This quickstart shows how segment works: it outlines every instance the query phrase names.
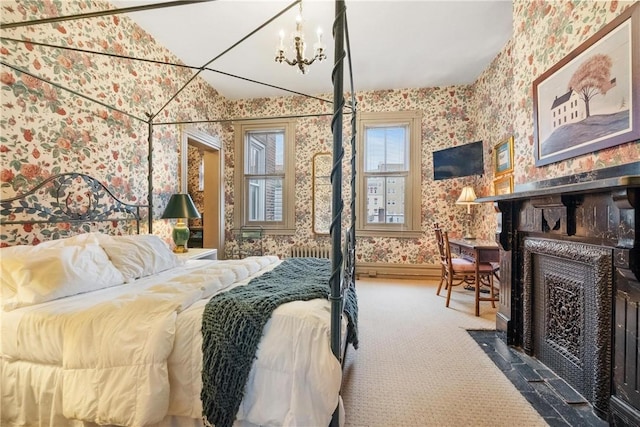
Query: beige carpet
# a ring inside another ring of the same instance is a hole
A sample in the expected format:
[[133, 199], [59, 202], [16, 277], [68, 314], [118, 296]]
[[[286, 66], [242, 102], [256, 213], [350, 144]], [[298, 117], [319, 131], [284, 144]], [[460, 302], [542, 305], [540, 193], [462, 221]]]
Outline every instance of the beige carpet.
[[357, 281], [359, 304], [360, 349], [355, 351], [350, 347], [345, 364], [343, 395], [347, 426], [527, 426], [547, 426], [544, 421], [469, 335], [466, 329], [495, 329], [495, 311], [489, 302], [481, 302], [481, 317], [474, 317], [473, 293], [458, 287], [454, 288], [450, 308], [445, 308], [444, 292], [439, 296], [435, 295], [436, 285], [412, 280], [397, 280], [368, 279]]

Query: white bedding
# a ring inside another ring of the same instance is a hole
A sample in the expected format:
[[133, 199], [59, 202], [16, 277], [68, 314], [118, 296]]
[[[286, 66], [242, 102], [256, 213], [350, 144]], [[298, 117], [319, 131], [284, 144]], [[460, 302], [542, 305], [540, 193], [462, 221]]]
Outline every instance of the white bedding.
[[[158, 423], [171, 417], [191, 418], [197, 426], [201, 415], [201, 315], [207, 301], [214, 294], [248, 282], [252, 276], [277, 266], [277, 257], [253, 257], [242, 260], [216, 261], [190, 261], [185, 265], [121, 285], [4, 312], [1, 319], [2, 387], [1, 391], [2, 425], [25, 425], [52, 426], [77, 425], [73, 419], [92, 423], [136, 426]], [[327, 425], [338, 403], [342, 369], [330, 349], [330, 304], [324, 300], [287, 303], [275, 310], [267, 325], [251, 371], [244, 398], [237, 416], [237, 425]]]

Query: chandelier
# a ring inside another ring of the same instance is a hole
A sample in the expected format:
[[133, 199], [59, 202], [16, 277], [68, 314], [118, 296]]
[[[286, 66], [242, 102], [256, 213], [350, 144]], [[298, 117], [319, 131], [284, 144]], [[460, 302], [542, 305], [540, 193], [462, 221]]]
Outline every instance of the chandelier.
[[285, 62], [292, 66], [297, 66], [299, 70], [302, 74], [306, 74], [309, 66], [317, 60], [319, 62], [326, 59], [325, 46], [322, 42], [322, 29], [317, 29], [317, 41], [314, 45], [314, 57], [308, 60], [305, 55], [306, 43], [304, 39], [302, 11], [302, 3], [300, 3], [300, 11], [296, 18], [296, 30], [292, 34], [293, 45], [295, 56], [292, 60], [285, 57], [284, 30], [279, 32], [280, 40], [275, 59], [275, 61], [280, 63]]

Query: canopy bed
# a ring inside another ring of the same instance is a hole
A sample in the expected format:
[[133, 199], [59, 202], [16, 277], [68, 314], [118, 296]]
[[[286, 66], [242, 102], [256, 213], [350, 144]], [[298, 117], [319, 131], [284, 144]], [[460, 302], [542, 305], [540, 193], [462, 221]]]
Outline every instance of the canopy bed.
[[[355, 294], [355, 100], [351, 77], [351, 101], [346, 104], [343, 93], [345, 46], [349, 47], [345, 3], [337, 0], [334, 26], [335, 54], [333, 73], [333, 166], [331, 170], [332, 212], [330, 228], [331, 258], [327, 260], [317, 258], [281, 260], [271, 255], [224, 261], [196, 260], [181, 262], [153, 232], [154, 208], [153, 174], [154, 126], [233, 121], [241, 118], [161, 122], [159, 113], [207, 66], [193, 68], [193, 77], [157, 112], [143, 119], [2, 60], [2, 65], [148, 124], [148, 204], [131, 204], [120, 201], [100, 179], [75, 171], [52, 176], [28, 192], [0, 201], [0, 226], [64, 223], [76, 226], [79, 233], [69, 238], [48, 240], [32, 247], [23, 245], [2, 248], [2, 425], [218, 425], [316, 425], [326, 422], [336, 426], [345, 415], [340, 413], [341, 364], [348, 343], [357, 347], [357, 304]], [[351, 114], [351, 218], [344, 218], [342, 188], [345, 164], [342, 132], [345, 109]], [[124, 13], [141, 7], [42, 20], [48, 22]], [[110, 223], [109, 233], [92, 232], [88, 224]], [[234, 314], [241, 305], [250, 306], [249, 318]], [[140, 224], [146, 217], [148, 234], [140, 234]], [[26, 41], [1, 37], [4, 42], [22, 43]], [[10, 25], [25, 26], [42, 23], [32, 21]], [[193, 2], [167, 2], [173, 6]], [[52, 46], [29, 40], [32, 45]], [[102, 54], [73, 47], [77, 51]], [[343, 222], [350, 225], [343, 233]]]

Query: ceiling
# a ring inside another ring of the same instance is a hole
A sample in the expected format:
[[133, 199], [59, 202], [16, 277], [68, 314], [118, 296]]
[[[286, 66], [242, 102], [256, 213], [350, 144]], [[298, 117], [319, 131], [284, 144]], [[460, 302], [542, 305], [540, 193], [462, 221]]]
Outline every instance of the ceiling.
[[[512, 1], [464, 1], [346, 0], [347, 20], [355, 91], [445, 86], [473, 83], [510, 38], [512, 33]], [[296, 5], [233, 48], [227, 50], [290, 5], [294, 1], [258, 0], [220, 0], [130, 13], [130, 17], [187, 65], [200, 67], [227, 51], [207, 67], [305, 94], [332, 94], [331, 73], [334, 55], [332, 28], [336, 4], [330, 0], [304, 0], [303, 5], [304, 29], [309, 55], [316, 40], [316, 28], [323, 28], [328, 60], [310, 65], [307, 75], [300, 74], [296, 68], [274, 60], [281, 30], [285, 31], [285, 44], [290, 38], [300, 8]], [[228, 99], [238, 99], [290, 95], [283, 90], [204, 70], [201, 76]], [[161, 2], [146, 0], [110, 0], [117, 8]], [[345, 91], [350, 90], [349, 71], [345, 65]]]

